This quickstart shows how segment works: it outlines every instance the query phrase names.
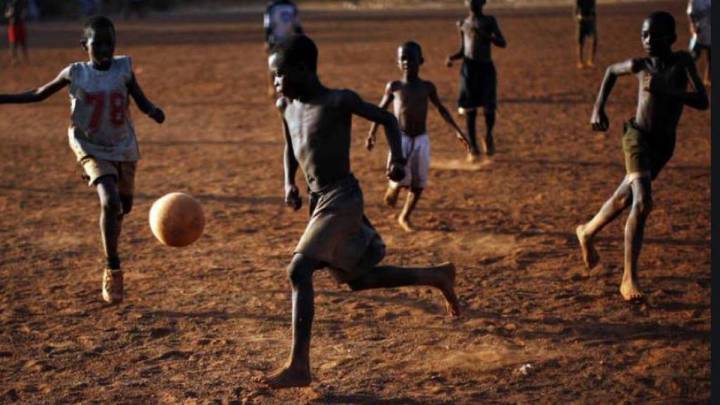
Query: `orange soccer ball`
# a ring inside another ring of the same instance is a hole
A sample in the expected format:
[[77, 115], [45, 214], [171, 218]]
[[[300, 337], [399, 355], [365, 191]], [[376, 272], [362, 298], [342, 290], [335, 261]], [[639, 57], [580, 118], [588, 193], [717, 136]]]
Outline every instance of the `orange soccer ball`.
[[203, 211], [199, 202], [190, 195], [178, 192], [173, 192], [166, 195], [155, 201], [152, 206], [149, 213], [149, 221], [151, 230], [155, 237], [162, 243], [168, 246], [177, 247], [187, 246], [195, 241], [202, 235], [205, 223]]

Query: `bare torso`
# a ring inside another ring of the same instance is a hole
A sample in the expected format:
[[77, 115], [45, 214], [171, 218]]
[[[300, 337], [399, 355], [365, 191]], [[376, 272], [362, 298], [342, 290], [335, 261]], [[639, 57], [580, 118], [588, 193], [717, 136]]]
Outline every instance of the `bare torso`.
[[343, 105], [343, 100], [349, 92], [345, 90], [327, 90], [311, 100], [304, 102], [297, 100], [284, 99], [283, 116], [287, 124], [295, 158], [305, 175], [308, 186], [313, 191], [318, 191], [325, 187], [334, 183], [350, 174], [350, 142], [352, 115]]
[[409, 82], [395, 81], [390, 84], [392, 93], [394, 97], [393, 100], [394, 113], [399, 122], [400, 129], [408, 136], [413, 137], [425, 134], [427, 132], [426, 123], [428, 108], [428, 101], [432, 88], [432, 84], [421, 79], [417, 79]]
[[472, 18], [468, 17], [460, 23], [460, 28], [463, 38], [463, 50], [465, 58], [477, 61], [491, 61], [491, 39], [495, 28], [496, 22], [493, 17], [483, 15]]
[[676, 97], [654, 94], [648, 91], [645, 83], [649, 80], [649, 76], [654, 76], [656, 80], [662, 80], [672, 89], [683, 92], [687, 89], [688, 79], [686, 67], [683, 61], [691, 57], [683, 52], [676, 52], [664, 63], [654, 58], [642, 58], [634, 61], [636, 73], [639, 82], [638, 103], [635, 120], [640, 128], [651, 133], [675, 133], [684, 105], [682, 101]]

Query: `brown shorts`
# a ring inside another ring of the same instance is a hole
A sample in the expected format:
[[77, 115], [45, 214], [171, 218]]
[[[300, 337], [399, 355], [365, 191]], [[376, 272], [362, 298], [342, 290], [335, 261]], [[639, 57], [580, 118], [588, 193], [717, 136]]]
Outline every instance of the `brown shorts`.
[[675, 145], [675, 134], [650, 134], [637, 127], [633, 119], [625, 123], [625, 132], [622, 138], [622, 146], [625, 157], [626, 174], [641, 173], [650, 173], [652, 179], [654, 180], [672, 157]]
[[84, 172], [83, 178], [87, 181], [89, 186], [94, 187], [98, 179], [104, 176], [114, 176], [117, 182], [118, 188], [119, 195], [133, 195], [134, 191], [134, 183], [137, 161], [113, 161], [99, 160], [92, 157], [85, 157], [80, 162]]

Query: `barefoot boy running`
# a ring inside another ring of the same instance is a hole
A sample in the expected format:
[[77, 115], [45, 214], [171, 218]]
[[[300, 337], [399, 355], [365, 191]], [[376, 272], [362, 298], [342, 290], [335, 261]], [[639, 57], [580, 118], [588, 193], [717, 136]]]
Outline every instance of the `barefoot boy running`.
[[491, 56], [491, 48], [493, 44], [501, 48], [506, 48], [506, 42], [494, 17], [483, 14], [482, 10], [487, 0], [466, 0], [465, 4], [469, 9], [469, 17], [457, 22], [460, 38], [460, 49], [454, 54], [447, 57], [446, 66], [451, 67], [454, 60], [463, 59], [463, 64], [461, 69], [460, 92], [458, 104], [461, 112], [466, 114], [467, 133], [470, 143], [471, 151], [468, 157], [469, 162], [477, 160], [479, 153], [476, 138], [476, 116], [478, 107], [484, 107], [486, 127], [486, 135], [483, 141], [483, 149], [488, 156], [494, 155], [495, 150], [493, 132], [495, 121], [497, 77], [495, 68]]
[[[419, 76], [419, 68], [424, 61], [420, 45], [410, 40], [398, 48], [398, 65], [404, 74], [402, 80], [388, 82], [379, 108], [386, 109], [392, 101], [400, 127], [402, 139], [402, 150], [407, 159], [404, 178], [401, 182], [390, 181], [385, 197], [385, 203], [390, 206], [395, 206], [401, 188], [410, 188], [405, 205], [398, 219], [400, 225], [406, 232], [414, 231], [409, 218], [418, 202], [427, 182], [430, 156], [430, 146], [426, 127], [428, 100], [432, 103], [446, 122], [452, 126], [458, 139], [462, 142], [467, 152], [469, 146], [464, 135], [438, 97], [436, 88], [432, 82], [423, 80]], [[376, 140], [377, 123], [373, 123], [366, 144], [367, 149], [372, 150]], [[392, 158], [391, 152], [388, 159]]]
[[101, 204], [100, 227], [106, 262], [102, 286], [102, 298], [109, 303], [117, 303], [123, 300], [123, 279], [117, 247], [123, 216], [129, 213], [132, 207], [135, 169], [139, 154], [136, 137], [128, 109], [128, 95], [132, 96], [140, 110], [159, 123], [164, 122], [164, 113], [147, 99], [135, 79], [130, 58], [126, 56], [114, 56], [115, 44], [115, 30], [111, 21], [104, 17], [93, 17], [84, 25], [82, 45], [89, 55], [89, 61], [73, 63], [67, 67], [52, 81], [37, 89], [18, 94], [0, 95], [0, 103], [29, 103], [42, 101], [68, 85], [71, 103], [71, 124], [69, 130], [69, 143], [85, 173], [90, 185], [97, 189]]
[[[635, 117], [625, 124], [625, 133], [622, 139], [627, 174], [614, 194], [602, 207], [592, 220], [576, 229], [583, 259], [588, 269], [593, 268], [600, 260], [593, 246], [593, 238], [603, 227], [616, 218], [625, 208], [630, 207], [630, 212], [625, 229], [625, 247], [624, 271], [620, 292], [626, 301], [642, 298], [638, 281], [637, 266], [643, 238], [645, 223], [652, 206], [651, 183], [673, 154], [676, 137], [675, 133], [684, 105], [699, 109], [708, 109], [707, 95], [690, 54], [684, 51], [673, 52], [671, 46], [676, 40], [675, 19], [667, 12], [654, 12], [643, 22], [641, 34], [642, 44], [648, 56], [611, 65], [606, 71], [591, 119], [592, 128], [597, 131], [607, 131], [610, 122], [605, 112], [605, 104], [618, 76], [633, 74], [639, 79], [638, 103]], [[693, 91], [687, 92], [688, 78], [692, 83]]]
[[269, 66], [275, 77], [275, 84], [282, 97], [276, 102], [281, 112], [285, 139], [284, 164], [286, 203], [297, 211], [301, 206], [301, 200], [294, 179], [298, 167], [302, 168], [309, 189], [310, 221], [296, 248], [287, 271], [292, 287], [292, 348], [288, 362], [279, 371], [263, 378], [264, 383], [276, 388], [310, 385], [311, 373], [309, 354], [314, 307], [313, 272], [327, 266], [338, 281], [347, 283], [353, 291], [377, 288], [388, 288], [415, 285], [433, 286], [444, 293], [451, 315], [459, 315], [459, 306], [454, 291], [455, 270], [452, 264], [423, 268], [403, 268], [395, 266], [377, 266], [385, 254], [385, 245], [363, 213], [363, 196], [358, 182], [350, 171], [350, 136], [352, 116], [356, 115], [384, 125], [392, 156], [387, 176], [394, 181], [400, 181], [404, 175], [405, 160], [402, 155], [398, 125], [392, 114], [364, 101], [354, 91], [325, 88], [316, 74], [317, 49], [312, 40], [300, 34], [279, 45], [269, 57]]

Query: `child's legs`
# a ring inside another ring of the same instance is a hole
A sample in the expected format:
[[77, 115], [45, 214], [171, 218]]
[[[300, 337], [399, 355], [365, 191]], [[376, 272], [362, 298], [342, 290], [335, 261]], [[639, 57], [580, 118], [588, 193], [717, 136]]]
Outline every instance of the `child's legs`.
[[642, 245], [645, 223], [648, 216], [652, 208], [651, 185], [651, 180], [649, 176], [635, 177], [630, 183], [632, 191], [632, 205], [625, 229], [625, 252], [623, 284], [629, 283], [637, 290], [637, 264]]
[[479, 149], [477, 144], [476, 133], [476, 124], [477, 108], [470, 108], [465, 110], [466, 123], [467, 129], [467, 133], [469, 140], [471, 149], [471, 153], [475, 154], [479, 154]]
[[101, 206], [100, 224], [102, 240], [108, 268], [113, 269], [120, 269], [120, 261], [118, 253], [118, 241], [121, 230], [123, 206], [118, 190], [116, 177], [111, 175], [107, 175], [100, 178], [95, 182]]
[[595, 216], [587, 223], [583, 227], [583, 231], [590, 240], [609, 223], [618, 217], [622, 212], [626, 208], [632, 203], [632, 197], [631, 178], [626, 176], [614, 193], [603, 205]]
[[315, 260], [297, 253], [293, 257], [288, 268], [288, 274], [292, 289], [292, 329], [293, 333], [291, 353], [287, 368], [297, 370], [307, 371], [308, 375], [310, 370], [309, 355], [312, 325], [314, 314], [314, 291], [312, 277], [314, 271], [320, 268], [320, 263]]

